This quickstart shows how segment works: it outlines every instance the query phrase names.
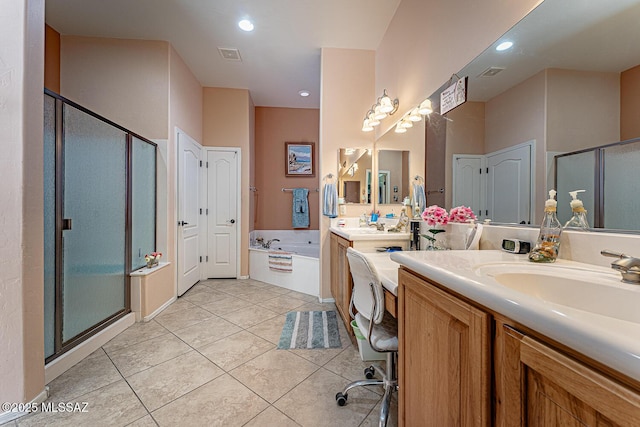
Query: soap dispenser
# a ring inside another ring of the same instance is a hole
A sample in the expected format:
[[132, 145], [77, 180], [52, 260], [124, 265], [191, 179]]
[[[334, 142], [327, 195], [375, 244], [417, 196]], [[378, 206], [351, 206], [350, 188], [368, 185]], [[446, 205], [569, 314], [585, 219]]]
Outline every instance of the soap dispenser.
[[560, 243], [560, 235], [562, 231], [562, 226], [557, 217], [556, 211], [557, 209], [557, 201], [555, 200], [556, 190], [549, 190], [549, 198], [545, 203], [544, 216], [538, 237], [535, 246], [529, 255], [529, 260], [533, 262], [555, 262], [557, 257]]
[[570, 205], [572, 209], [572, 217], [564, 226], [565, 229], [572, 229], [583, 230], [587, 231], [589, 227], [586, 216], [587, 212], [584, 207], [582, 201], [577, 198], [578, 193], [585, 192], [585, 190], [577, 190], [569, 192], [572, 198]]

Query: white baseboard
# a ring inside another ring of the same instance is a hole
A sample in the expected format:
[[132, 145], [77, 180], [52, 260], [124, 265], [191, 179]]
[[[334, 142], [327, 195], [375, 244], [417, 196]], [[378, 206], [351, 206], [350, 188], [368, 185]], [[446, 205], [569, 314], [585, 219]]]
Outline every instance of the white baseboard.
[[[28, 414], [30, 412], [15, 411], [17, 412], [6, 412], [0, 413], [0, 425], [4, 424]], [[34, 399], [29, 402], [26, 406], [38, 405], [43, 402], [48, 398], [49, 394], [49, 387], [45, 386], [45, 387]]]
[[319, 298], [320, 302], [323, 303], [335, 303], [335, 299], [333, 298], [323, 298], [325, 299]]
[[67, 352], [53, 361], [45, 365], [45, 383], [47, 384], [62, 374], [106, 343], [120, 333], [135, 323], [135, 314], [132, 312], [127, 315]]
[[250, 278], [250, 276], [248, 275], [242, 275], [237, 278], [240, 280], [245, 280]]
[[147, 322], [151, 320], [157, 315], [170, 305], [177, 300], [177, 299], [176, 295], [169, 300], [157, 309], [152, 313], [142, 319], [142, 322]]

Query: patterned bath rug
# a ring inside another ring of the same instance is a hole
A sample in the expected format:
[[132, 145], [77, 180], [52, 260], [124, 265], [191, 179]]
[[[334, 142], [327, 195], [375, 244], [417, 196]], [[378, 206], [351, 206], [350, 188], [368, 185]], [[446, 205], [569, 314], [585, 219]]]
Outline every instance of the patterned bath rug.
[[337, 348], [341, 347], [337, 316], [335, 311], [297, 311], [287, 313], [285, 322], [279, 342], [278, 349], [316, 349]]

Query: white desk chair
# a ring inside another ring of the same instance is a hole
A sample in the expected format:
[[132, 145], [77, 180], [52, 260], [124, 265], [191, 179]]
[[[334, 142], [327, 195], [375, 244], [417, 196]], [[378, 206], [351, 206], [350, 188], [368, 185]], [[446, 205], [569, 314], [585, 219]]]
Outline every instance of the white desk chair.
[[[348, 247], [347, 256], [354, 283], [351, 304], [359, 311], [355, 316], [358, 327], [373, 349], [379, 352], [386, 352], [386, 370], [374, 365], [366, 368], [364, 373], [367, 379], [353, 382], [346, 386], [343, 391], [336, 394], [336, 401], [339, 406], [343, 406], [347, 403], [348, 391], [355, 387], [361, 386], [382, 385], [385, 390], [380, 412], [379, 426], [384, 427], [387, 423], [392, 394], [397, 388], [397, 378], [396, 369], [398, 345], [398, 329], [396, 319], [385, 311], [383, 287], [375, 268], [361, 253]], [[373, 379], [375, 371], [380, 375], [383, 379]]]

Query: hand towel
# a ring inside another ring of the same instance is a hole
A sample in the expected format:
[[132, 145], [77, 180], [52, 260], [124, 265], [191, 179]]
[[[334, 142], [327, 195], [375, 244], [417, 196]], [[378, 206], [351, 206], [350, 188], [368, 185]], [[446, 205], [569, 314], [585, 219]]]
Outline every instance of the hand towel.
[[270, 250], [268, 254], [268, 261], [269, 269], [271, 270], [289, 273], [293, 272], [292, 271], [293, 266], [292, 257], [292, 253], [284, 251], [276, 250]]
[[419, 213], [422, 214], [426, 207], [426, 198], [424, 186], [420, 184], [414, 183], [413, 186], [413, 193], [414, 201], [413, 205], [415, 209], [415, 207], [419, 207]]
[[328, 183], [324, 185], [323, 198], [323, 215], [328, 217], [333, 218], [337, 217], [337, 211], [338, 199], [337, 188], [335, 183]]
[[310, 223], [309, 219], [308, 204], [308, 189], [304, 188], [293, 188], [292, 211], [292, 228], [308, 228]]

